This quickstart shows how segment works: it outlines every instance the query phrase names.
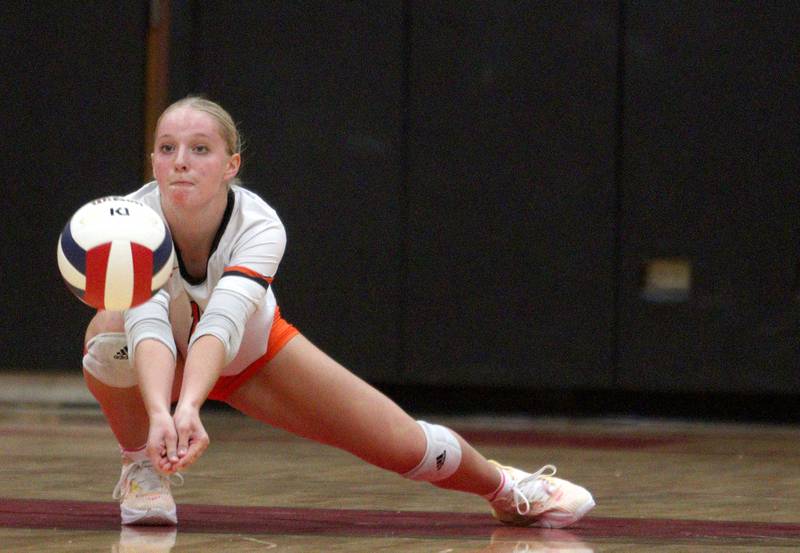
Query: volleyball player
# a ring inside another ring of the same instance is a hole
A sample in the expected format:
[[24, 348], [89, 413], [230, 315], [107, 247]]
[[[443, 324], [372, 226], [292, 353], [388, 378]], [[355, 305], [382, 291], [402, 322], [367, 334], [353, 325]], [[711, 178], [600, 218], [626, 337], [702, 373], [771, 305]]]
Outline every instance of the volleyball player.
[[122, 470], [114, 495], [119, 498], [123, 524], [177, 524], [176, 510], [169, 479], [195, 462], [210, 444], [199, 410], [207, 398], [223, 401], [247, 416], [304, 437], [348, 451], [367, 462], [413, 480], [430, 482], [439, 487], [484, 496], [495, 518], [506, 524], [562, 527], [574, 523], [595, 505], [588, 490], [553, 476], [556, 469], [549, 464], [532, 474], [489, 461], [448, 427], [413, 419], [390, 399], [321, 351], [281, 316], [272, 287], [287, 242], [284, 227], [275, 211], [254, 193], [241, 186], [236, 177], [241, 164], [240, 137], [231, 117], [220, 105], [199, 97], [187, 97], [168, 107], [157, 122], [152, 163], [155, 180], [129, 195], [155, 209], [168, 224], [177, 252], [178, 266], [167, 285], [146, 303], [122, 313], [99, 311], [87, 328], [83, 365], [86, 384], [98, 401], [122, 450]]

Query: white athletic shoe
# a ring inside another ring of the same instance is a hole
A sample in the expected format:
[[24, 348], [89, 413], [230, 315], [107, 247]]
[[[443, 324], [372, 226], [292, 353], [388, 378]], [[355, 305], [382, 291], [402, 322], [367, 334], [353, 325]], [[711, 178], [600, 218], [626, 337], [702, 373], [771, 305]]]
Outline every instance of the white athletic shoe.
[[557, 469], [552, 465], [547, 465], [532, 474], [491, 461], [512, 483], [510, 490], [491, 501], [493, 516], [503, 523], [516, 526], [536, 526], [546, 528], [561, 528], [572, 524], [580, 519], [596, 505], [591, 494], [584, 488], [553, 476]]
[[[160, 474], [148, 460], [133, 462], [123, 463], [120, 477], [112, 496], [120, 501], [120, 505], [122, 524], [143, 525], [177, 525], [176, 506], [170, 490], [170, 477]], [[176, 473], [178, 484], [183, 484], [183, 476]]]

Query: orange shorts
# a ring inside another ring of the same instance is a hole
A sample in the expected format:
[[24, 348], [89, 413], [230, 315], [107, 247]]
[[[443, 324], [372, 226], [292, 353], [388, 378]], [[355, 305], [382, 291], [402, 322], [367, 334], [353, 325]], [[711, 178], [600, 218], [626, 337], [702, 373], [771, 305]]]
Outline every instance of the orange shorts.
[[282, 318], [279, 308], [276, 307], [272, 324], [268, 338], [266, 353], [248, 366], [240, 373], [233, 375], [220, 377], [214, 387], [209, 394], [208, 399], [220, 401], [227, 401], [231, 394], [239, 388], [253, 376], [258, 370], [262, 368], [285, 346], [288, 341], [300, 332], [295, 327]]

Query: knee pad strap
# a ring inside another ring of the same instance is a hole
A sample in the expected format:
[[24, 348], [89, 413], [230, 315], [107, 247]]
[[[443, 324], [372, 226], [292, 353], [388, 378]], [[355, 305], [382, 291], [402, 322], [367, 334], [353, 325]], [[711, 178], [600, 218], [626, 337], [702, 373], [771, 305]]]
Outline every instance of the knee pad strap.
[[86, 346], [86, 352], [83, 358], [83, 366], [86, 371], [101, 382], [111, 387], [120, 388], [132, 387], [137, 385], [137, 379], [134, 369], [129, 360], [126, 335], [122, 333], [101, 333], [90, 339]]
[[402, 475], [403, 477], [419, 481], [433, 482], [445, 479], [455, 473], [460, 464], [462, 453], [460, 444], [454, 433], [444, 426], [428, 424], [424, 421], [417, 421], [425, 434], [427, 443], [425, 454], [419, 464], [414, 469]]

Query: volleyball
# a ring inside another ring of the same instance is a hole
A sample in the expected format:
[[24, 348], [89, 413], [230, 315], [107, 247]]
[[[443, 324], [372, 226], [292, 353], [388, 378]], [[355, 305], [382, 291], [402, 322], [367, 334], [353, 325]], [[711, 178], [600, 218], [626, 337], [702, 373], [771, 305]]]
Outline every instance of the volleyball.
[[172, 271], [175, 255], [169, 230], [157, 212], [142, 202], [118, 196], [108, 196], [91, 201], [77, 210], [68, 221], [58, 240], [57, 257], [59, 270], [69, 289], [84, 303], [96, 309], [119, 311], [147, 302], [168, 280]]

